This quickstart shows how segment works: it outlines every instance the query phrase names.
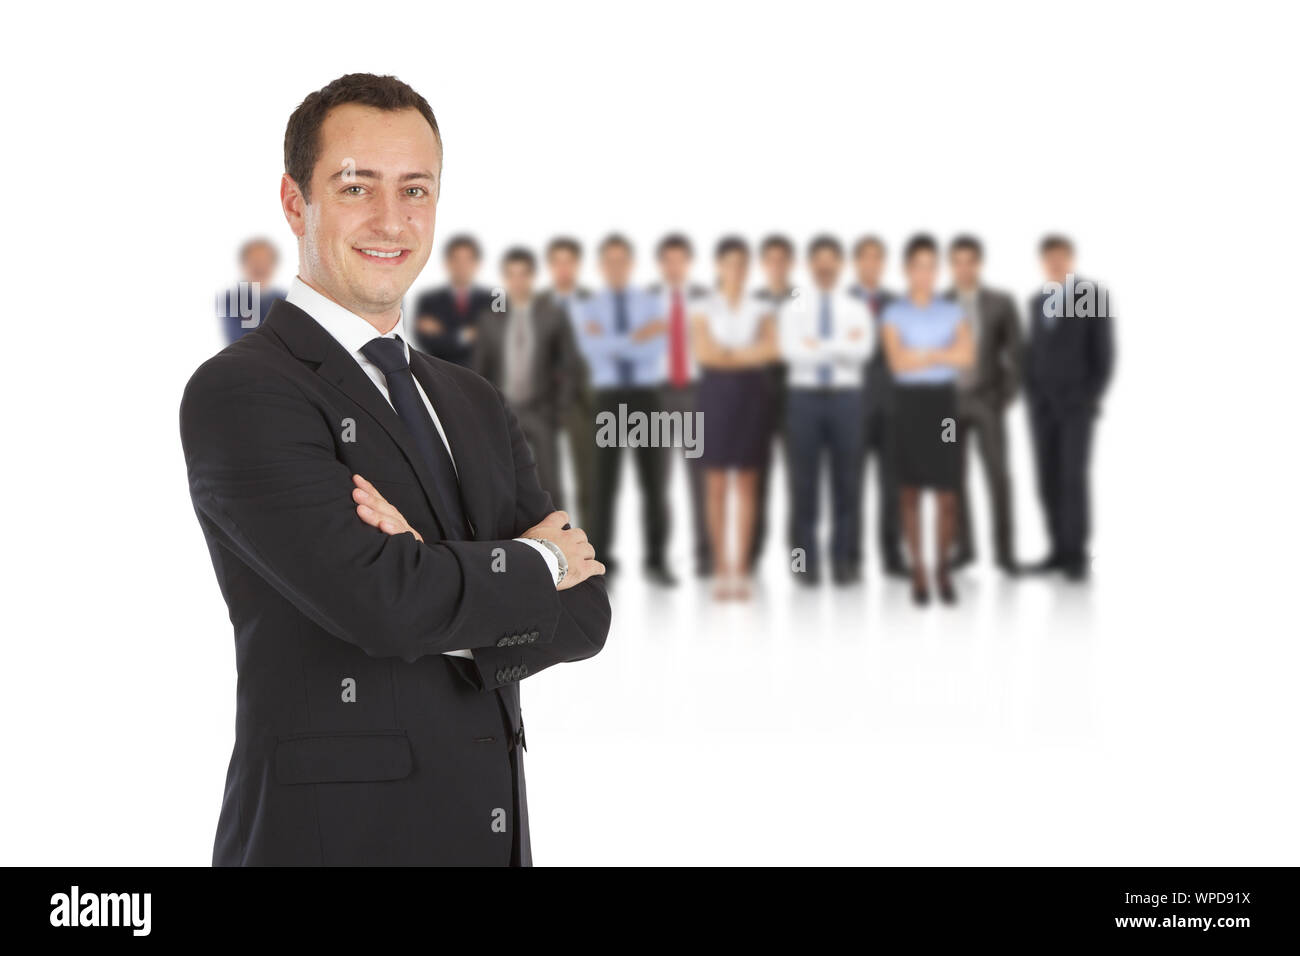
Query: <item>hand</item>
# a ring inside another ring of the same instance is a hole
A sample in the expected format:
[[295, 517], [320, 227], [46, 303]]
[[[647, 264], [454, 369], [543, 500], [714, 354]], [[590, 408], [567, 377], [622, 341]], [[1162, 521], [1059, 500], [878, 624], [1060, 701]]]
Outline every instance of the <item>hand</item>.
[[659, 335], [667, 333], [668, 328], [668, 324], [666, 320], [660, 318], [647, 323], [636, 330], [631, 336], [634, 342], [641, 343], [647, 341]]
[[848, 334], [848, 338], [851, 340], [857, 340], [863, 338], [864, 334], [862, 329], [856, 327], [851, 329]]
[[468, 345], [473, 343], [476, 339], [477, 329], [472, 326], [467, 326], [462, 329], [460, 334], [462, 343]]
[[816, 349], [819, 344], [819, 340], [811, 337], [805, 337], [803, 341], [806, 348], [811, 349]]
[[592, 576], [606, 573], [605, 565], [595, 559], [595, 549], [588, 541], [586, 533], [579, 528], [562, 529], [569, 521], [569, 517], [565, 511], [554, 511], [538, 524], [523, 533], [521, 537], [548, 540], [560, 548], [566, 558], [568, 570], [557, 590], [565, 590], [578, 584]]
[[417, 331], [423, 334], [433, 336], [440, 335], [443, 331], [443, 326], [441, 322], [432, 316], [422, 316], [417, 319]]
[[420, 542], [424, 540], [418, 531], [411, 527], [398, 510], [384, 499], [371, 483], [359, 475], [354, 475], [353, 479], [356, 486], [352, 493], [359, 517], [367, 524], [391, 535], [410, 533]]
[[598, 336], [603, 334], [603, 328], [599, 322], [593, 320], [587, 322], [584, 327], [585, 334], [589, 336]]

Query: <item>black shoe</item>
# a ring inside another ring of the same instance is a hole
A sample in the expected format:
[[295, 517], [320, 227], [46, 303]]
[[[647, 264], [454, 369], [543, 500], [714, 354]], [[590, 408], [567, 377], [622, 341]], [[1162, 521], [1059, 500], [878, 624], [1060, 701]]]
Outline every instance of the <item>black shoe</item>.
[[1013, 560], [999, 560], [997, 563], [997, 568], [1008, 576], [1015, 577], [1019, 576], [1022, 572], [1020, 565]]
[[1053, 555], [1049, 555], [1048, 557], [1039, 562], [1021, 567], [1024, 573], [1035, 574], [1039, 574], [1050, 573], [1064, 569], [1064, 562], [1059, 556]]
[[911, 595], [914, 604], [918, 606], [925, 606], [929, 604], [930, 600], [930, 596], [928, 588], [924, 585], [919, 585], [914, 582], [912, 585]]
[[938, 580], [938, 588], [940, 599], [944, 604], [950, 605], [954, 605], [958, 602], [957, 593], [947, 575], [941, 575]]
[[646, 567], [646, 575], [648, 580], [652, 583], [661, 587], [669, 588], [677, 586], [678, 580], [667, 568], [660, 565], [650, 565]]
[[696, 577], [700, 579], [707, 579], [713, 576], [714, 569], [711, 563], [697, 563], [695, 570]]
[[832, 574], [832, 579], [835, 584], [841, 586], [854, 584], [861, 580], [861, 574], [860, 569], [857, 565], [847, 564], [842, 564], [834, 566]]
[[816, 570], [807, 570], [800, 572], [795, 572], [793, 575], [797, 584], [808, 589], [820, 585], [820, 573]]
[[974, 554], [970, 550], [956, 555], [948, 562], [948, 567], [950, 571], [959, 570], [968, 566], [974, 562]]
[[1064, 565], [1063, 570], [1066, 580], [1071, 582], [1078, 583], [1086, 581], [1089, 573], [1087, 564], [1072, 564]]
[[907, 579], [911, 579], [911, 570], [905, 563], [899, 562], [885, 563], [884, 572], [886, 576], [890, 577]]

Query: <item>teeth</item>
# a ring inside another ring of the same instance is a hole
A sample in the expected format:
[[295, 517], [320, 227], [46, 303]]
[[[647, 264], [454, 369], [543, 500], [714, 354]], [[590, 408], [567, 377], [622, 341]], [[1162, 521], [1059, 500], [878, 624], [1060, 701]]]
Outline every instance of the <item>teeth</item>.
[[384, 252], [376, 250], [366, 249], [360, 250], [367, 255], [382, 258], [396, 258], [402, 254], [401, 250], [392, 252]]

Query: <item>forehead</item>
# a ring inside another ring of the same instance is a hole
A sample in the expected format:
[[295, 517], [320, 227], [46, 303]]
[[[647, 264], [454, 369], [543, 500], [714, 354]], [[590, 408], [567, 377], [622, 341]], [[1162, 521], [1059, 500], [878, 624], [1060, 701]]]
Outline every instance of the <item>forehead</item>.
[[349, 159], [359, 168], [371, 169], [383, 173], [401, 174], [427, 168], [437, 176], [441, 163], [441, 147], [431, 125], [417, 109], [381, 110], [357, 104], [344, 104], [330, 110], [323, 121], [319, 135], [320, 157], [318, 170], [330, 175]]

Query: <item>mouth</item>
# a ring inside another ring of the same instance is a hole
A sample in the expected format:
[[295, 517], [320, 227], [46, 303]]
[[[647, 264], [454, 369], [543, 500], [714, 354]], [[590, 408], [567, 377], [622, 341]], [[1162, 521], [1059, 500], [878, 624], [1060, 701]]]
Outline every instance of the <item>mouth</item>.
[[405, 261], [410, 255], [410, 249], [385, 249], [378, 247], [354, 247], [354, 251], [368, 261], [381, 265], [396, 265]]

